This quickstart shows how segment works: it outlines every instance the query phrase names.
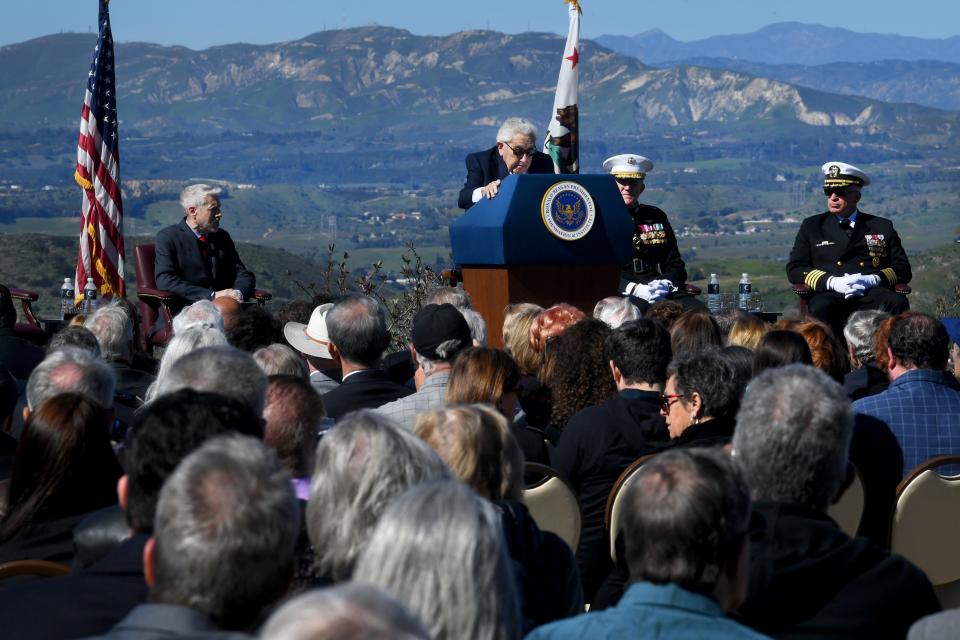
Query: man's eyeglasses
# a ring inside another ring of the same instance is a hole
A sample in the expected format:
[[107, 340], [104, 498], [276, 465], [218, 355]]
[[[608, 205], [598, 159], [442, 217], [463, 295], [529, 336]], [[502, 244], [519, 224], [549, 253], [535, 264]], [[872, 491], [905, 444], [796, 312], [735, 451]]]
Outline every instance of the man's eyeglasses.
[[532, 157], [536, 150], [535, 146], [527, 148], [519, 147], [515, 148], [507, 142], [503, 143], [515, 154], [518, 159], [523, 157], [528, 156]]
[[679, 399], [684, 397], [684, 394], [674, 394], [666, 395], [662, 394], [659, 396], [660, 406], [665, 413], [669, 413], [670, 407], [674, 404], [679, 401]]
[[859, 192], [857, 189], [851, 189], [848, 187], [824, 187], [823, 192], [826, 197], [830, 197], [831, 195], [835, 194], [839, 197], [843, 198], [850, 194]]

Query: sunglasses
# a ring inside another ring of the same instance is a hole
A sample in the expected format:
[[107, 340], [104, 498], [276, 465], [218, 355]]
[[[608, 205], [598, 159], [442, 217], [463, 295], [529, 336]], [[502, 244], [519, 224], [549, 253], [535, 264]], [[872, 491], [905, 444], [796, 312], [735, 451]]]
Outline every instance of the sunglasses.
[[527, 156], [533, 156], [536, 150], [535, 147], [524, 148], [522, 147], [515, 148], [507, 142], [503, 143], [516, 155], [518, 159]]
[[842, 187], [824, 187], [823, 192], [825, 196], [829, 197], [834, 194], [842, 198], [849, 194], [857, 193], [860, 191], [856, 188]]
[[684, 397], [684, 394], [674, 394], [666, 395], [662, 394], [659, 396], [660, 406], [665, 413], [669, 413], [670, 407], [673, 403], [674, 404]]

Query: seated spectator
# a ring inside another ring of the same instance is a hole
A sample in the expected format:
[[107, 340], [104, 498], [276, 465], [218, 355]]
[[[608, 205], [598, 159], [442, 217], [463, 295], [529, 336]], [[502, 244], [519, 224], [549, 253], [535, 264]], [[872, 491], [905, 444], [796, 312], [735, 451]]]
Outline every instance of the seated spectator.
[[637, 472], [637, 480], [625, 490], [622, 520], [627, 562], [632, 582], [616, 607], [598, 612], [591, 612], [535, 629], [527, 640], [631, 638], [764, 638], [725, 616], [740, 605], [746, 592], [750, 494], [735, 464], [720, 450], [687, 449], [665, 452], [654, 457]]
[[97, 358], [101, 358], [102, 356], [99, 343], [96, 336], [87, 328], [82, 326], [68, 326], [63, 328], [52, 336], [48, 342], [46, 350], [46, 354], [48, 355], [64, 347], [74, 347], [88, 351], [92, 355]]
[[604, 356], [604, 341], [611, 332], [610, 328], [601, 321], [589, 318], [575, 324], [550, 341], [545, 364], [542, 371], [543, 381], [550, 390], [552, 402], [551, 425], [545, 432], [547, 438], [556, 444], [563, 429], [571, 417], [584, 408], [601, 404], [616, 394], [617, 390], [611, 377], [608, 361]]
[[687, 307], [680, 303], [674, 300], [661, 300], [652, 304], [649, 309], [645, 312], [644, 317], [657, 322], [669, 331], [677, 318], [687, 311]]
[[155, 380], [153, 375], [133, 368], [134, 341], [133, 324], [125, 311], [117, 305], [109, 304], [99, 308], [87, 318], [84, 326], [94, 334], [100, 346], [100, 350], [103, 358], [113, 370], [116, 382], [115, 391], [115, 402], [127, 410], [124, 417], [127, 422], [132, 422], [132, 412], [142, 404], [146, 396], [147, 387]]
[[530, 344], [534, 351], [541, 355], [545, 354], [547, 343], [564, 333], [569, 327], [583, 320], [588, 316], [572, 305], [561, 303], [540, 312], [531, 324], [529, 336]]
[[9, 289], [5, 285], [0, 285], [0, 364], [6, 367], [15, 378], [25, 380], [29, 377], [32, 371], [44, 358], [44, 353], [43, 349], [18, 335], [16, 331], [17, 315]]
[[202, 327], [213, 329], [225, 334], [223, 315], [217, 306], [209, 300], [200, 300], [183, 308], [173, 319], [172, 325], [175, 336], [191, 328]]
[[268, 378], [266, 404], [263, 412], [264, 428], [264, 442], [274, 450], [291, 476], [298, 498], [305, 501], [309, 498], [310, 476], [313, 463], [313, 456], [317, 445], [320, 422], [325, 416], [324, 406], [319, 395], [303, 376], [281, 375], [272, 375]]
[[308, 367], [310, 381], [319, 394], [324, 394], [339, 386], [341, 377], [337, 363], [330, 352], [330, 341], [326, 318], [327, 313], [334, 307], [334, 303], [325, 303], [314, 308], [309, 317], [309, 322], [305, 324], [292, 320], [283, 325], [283, 334], [288, 343], [301, 354]]
[[732, 325], [726, 333], [726, 344], [730, 346], [742, 346], [750, 349], [755, 350], [766, 332], [770, 329], [770, 325], [754, 315], [744, 313], [734, 321]]
[[[960, 381], [960, 318], [954, 317], [946, 317], [941, 319], [948, 333], [950, 340], [949, 359], [953, 365], [948, 368], [948, 372], [951, 373], [956, 381]], [[960, 384], [956, 384], [954, 388], [960, 388]]]
[[949, 337], [943, 324], [934, 318], [924, 314], [909, 312], [894, 317], [889, 333], [887, 355], [890, 386], [882, 393], [857, 400], [853, 406], [858, 415], [868, 416], [886, 425], [898, 440], [904, 456], [905, 473], [934, 456], [960, 453], [960, 391], [952, 387], [953, 379], [946, 371], [948, 355]]
[[287, 475], [272, 452], [254, 438], [234, 435], [214, 437], [184, 459], [162, 488], [157, 509], [154, 535], [144, 545], [144, 574], [150, 591], [149, 604], [139, 605], [102, 638], [190, 636], [205, 637], [218, 629], [245, 630], [250, 628], [263, 610], [284, 595], [292, 575], [294, 548], [300, 524], [299, 509]]
[[716, 322], [706, 309], [701, 307], [688, 310], [681, 315], [671, 324], [670, 329], [672, 351], [675, 357], [688, 353], [698, 353], [707, 349], [722, 347], [722, 341], [720, 331]]
[[476, 311], [470, 308], [461, 310], [461, 312], [470, 328], [471, 337], [473, 346], [478, 347], [486, 346], [486, 323], [483, 317]]
[[713, 316], [717, 323], [722, 338], [726, 341], [732, 328], [737, 321], [743, 319], [753, 316], [747, 312], [734, 306], [733, 308], [726, 308], [715, 314]]
[[73, 556], [72, 529], [85, 513], [116, 502], [116, 484], [122, 473], [109, 442], [110, 414], [101, 405], [78, 393], [63, 393], [52, 397], [36, 407], [27, 418], [23, 435], [18, 447], [11, 474], [6, 506], [0, 525], [0, 563], [23, 559], [49, 560], [69, 564]]
[[502, 416], [486, 405], [471, 405], [446, 408], [420, 413], [414, 431], [437, 451], [459, 479], [472, 488], [482, 497], [493, 502], [499, 513], [509, 553], [513, 559], [519, 592], [523, 605], [525, 630], [583, 611], [583, 600], [579, 574], [571, 549], [557, 536], [540, 530], [522, 501], [522, 482], [523, 458], [518, 446]]
[[848, 452], [853, 424], [851, 406], [841, 386], [821, 371], [805, 365], [792, 365], [767, 371], [752, 380], [739, 412], [732, 446], [754, 497], [754, 521], [751, 526], [751, 577], [749, 595], [739, 611], [740, 618], [752, 628], [775, 637], [904, 637], [912, 622], [941, 608], [925, 574], [900, 556], [891, 555], [865, 538], [849, 538], [825, 512], [838, 496], [847, 475]]
[[448, 381], [452, 364], [457, 355], [472, 344], [469, 326], [461, 313], [450, 304], [439, 305], [429, 304], [420, 309], [414, 317], [411, 332], [411, 351], [418, 365], [420, 379], [417, 392], [381, 406], [376, 410], [393, 419], [406, 428], [412, 429], [418, 413], [430, 409], [443, 406]]
[[521, 608], [499, 519], [493, 507], [459, 482], [428, 482], [412, 488], [390, 502], [359, 556], [353, 578], [355, 582], [381, 587], [399, 600], [427, 626], [432, 638], [470, 638], [476, 640], [508, 640], [521, 638]]
[[460, 311], [472, 308], [472, 302], [470, 294], [460, 286], [455, 287], [440, 285], [428, 292], [426, 299], [426, 304], [434, 304], [438, 305], [447, 304], [451, 304]]
[[316, 568], [321, 581], [338, 582], [350, 579], [358, 553], [365, 547], [372, 530], [390, 500], [412, 485], [429, 480], [442, 480], [452, 477], [449, 468], [429, 446], [413, 434], [380, 414], [367, 410], [351, 413], [325, 434], [318, 445], [306, 516], [308, 532], [317, 555]]
[[596, 304], [593, 311], [593, 317], [604, 322], [612, 329], [616, 329], [624, 323], [639, 319], [642, 315], [638, 307], [632, 303], [629, 297], [611, 296], [600, 300]]
[[[275, 333], [272, 316], [265, 308], [254, 305], [243, 309], [238, 313], [235, 320], [231, 323], [225, 323], [228, 340], [234, 347], [251, 354], [260, 348], [265, 347], [277, 341], [277, 337]], [[237, 304], [234, 300], [226, 304]]]
[[665, 328], [648, 318], [623, 324], [609, 334], [603, 344], [603, 357], [618, 393], [598, 405], [586, 407], [570, 418], [552, 455], [553, 466], [569, 480], [579, 498], [583, 517], [580, 544], [576, 551], [586, 598], [590, 601], [611, 569], [609, 537], [603, 520], [608, 496], [619, 475], [637, 458], [660, 450], [666, 446], [668, 435], [659, 413], [660, 397], [671, 356], [670, 338]]
[[720, 349], [720, 353], [732, 364], [737, 373], [739, 380], [738, 387], [744, 390], [752, 377], [753, 373], [754, 351], [746, 347], [734, 345], [729, 345]]
[[185, 388], [220, 394], [237, 400], [249, 406], [256, 414], [261, 415], [264, 407], [267, 379], [250, 354], [226, 345], [201, 348], [185, 355], [172, 364], [164, 376], [158, 379], [157, 388], [154, 398]]
[[794, 331], [782, 330], [770, 330], [761, 340], [754, 353], [753, 370], [753, 377], [768, 369], [776, 368], [792, 364], [803, 364], [812, 365], [813, 362], [809, 347], [804, 337]]
[[861, 310], [853, 313], [848, 319], [844, 329], [844, 336], [847, 344], [850, 372], [845, 375], [843, 381], [844, 387], [851, 400], [877, 394], [886, 389], [889, 383], [889, 377], [876, 366], [877, 361], [874, 349], [874, 337], [880, 325], [890, 314], [876, 310]]
[[[71, 392], [78, 393], [99, 404], [110, 413], [108, 424], [113, 420], [113, 407], [115, 380], [113, 372], [107, 364], [87, 351], [70, 347], [65, 347], [48, 355], [32, 372], [26, 386], [26, 404], [21, 415], [25, 423], [33, 410], [47, 400], [58, 394]], [[20, 435], [14, 432], [15, 438]]]
[[543, 386], [538, 378], [543, 359], [542, 353], [536, 352], [530, 341], [530, 330], [538, 314], [544, 309], [540, 306], [528, 303], [518, 303], [506, 306], [503, 327], [503, 334], [504, 349], [515, 361], [520, 369], [521, 377], [519, 385], [519, 402], [527, 428], [537, 430], [542, 436], [542, 430], [549, 422], [550, 407], [549, 390]]
[[447, 385], [445, 401], [449, 405], [460, 404], [485, 403], [499, 411], [507, 420], [513, 434], [520, 446], [527, 461], [549, 464], [549, 457], [541, 432], [526, 428], [525, 420], [515, 423], [520, 377], [519, 368], [507, 353], [498, 349], [471, 347], [460, 353], [454, 362]]
[[429, 640], [430, 636], [420, 621], [409, 612], [401, 603], [381, 589], [368, 585], [347, 583], [333, 587], [310, 591], [290, 600], [276, 611], [266, 623], [260, 635], [263, 640], [346, 640], [352, 638], [361, 638], [365, 640]]
[[336, 420], [357, 409], [375, 408], [411, 394], [411, 390], [390, 380], [386, 374], [377, 367], [383, 354], [391, 342], [386, 322], [386, 310], [380, 302], [370, 296], [352, 295], [339, 300], [325, 315], [325, 325], [329, 333], [329, 352], [342, 371], [342, 384], [322, 395], [328, 416]]
[[147, 390], [145, 398], [147, 402], [154, 400], [158, 388], [168, 376], [173, 364], [186, 355], [204, 347], [221, 346], [228, 346], [225, 334], [215, 328], [203, 325], [196, 325], [183, 330], [172, 337], [161, 357], [155, 381]]
[[[181, 389], [146, 407], [138, 415], [138, 422], [129, 435], [124, 456], [126, 473], [115, 486], [120, 506], [101, 509], [82, 521], [74, 531], [74, 542], [79, 557], [97, 552], [98, 557], [68, 576], [11, 585], [0, 591], [0, 616], [4, 621], [4, 632], [11, 637], [35, 637], [47, 640], [67, 639], [105, 633], [137, 605], [147, 601], [147, 588], [143, 572], [143, 548], [153, 529], [156, 506], [162, 485], [182, 459], [212, 436], [234, 431], [258, 437], [263, 434], [260, 419], [248, 408], [228, 398]], [[119, 521], [114, 516], [114, 509], [121, 510]]]
[[891, 315], [881, 322], [874, 336], [874, 352], [877, 362], [877, 367], [882, 371], [888, 371], [889, 367], [888, 346], [888, 337], [896, 316]]
[[845, 375], [849, 370], [849, 360], [843, 345], [833, 334], [831, 330], [826, 324], [813, 320], [794, 323], [792, 329], [804, 337], [810, 350], [814, 366], [824, 371], [835, 380], [842, 383]]
[[668, 377], [661, 401], [660, 412], [665, 417], [668, 430], [674, 446], [681, 447], [719, 446], [729, 443], [734, 433], [735, 420], [745, 381], [741, 379], [731, 360], [721, 355], [717, 349], [697, 353], [687, 352], [675, 357], [667, 371]]
[[257, 349], [253, 354], [254, 359], [267, 376], [278, 375], [287, 375], [300, 377], [309, 382], [309, 375], [305, 361], [292, 349], [284, 344], [276, 343]]

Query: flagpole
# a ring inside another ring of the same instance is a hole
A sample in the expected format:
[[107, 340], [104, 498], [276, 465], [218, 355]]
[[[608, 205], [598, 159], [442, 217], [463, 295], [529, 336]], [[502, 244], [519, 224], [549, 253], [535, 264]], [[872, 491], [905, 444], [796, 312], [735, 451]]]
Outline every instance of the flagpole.
[[560, 68], [554, 102], [542, 150], [553, 158], [555, 173], [579, 173], [579, 125], [578, 102], [578, 65], [580, 61], [579, 44], [580, 18], [582, 11], [579, 0], [563, 0], [568, 6], [569, 24], [568, 33]]

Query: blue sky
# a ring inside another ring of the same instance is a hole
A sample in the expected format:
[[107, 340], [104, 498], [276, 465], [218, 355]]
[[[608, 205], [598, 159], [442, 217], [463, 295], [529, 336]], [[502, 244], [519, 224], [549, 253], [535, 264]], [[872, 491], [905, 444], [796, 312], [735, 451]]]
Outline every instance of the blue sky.
[[[341, 2], [310, 0], [112, 0], [111, 14], [116, 40], [184, 45], [196, 49], [233, 42], [266, 43], [296, 39], [318, 30], [376, 24], [406, 28], [417, 34], [441, 35], [467, 29], [490, 29], [512, 33], [530, 30], [566, 33], [566, 14], [562, 0], [486, 0], [471, 2], [460, 0], [348, 0]], [[865, 2], [757, 0], [583, 0], [582, 36], [590, 38], [606, 33], [631, 35], [657, 27], [678, 40], [692, 40], [720, 34], [749, 32], [773, 22], [794, 21], [840, 26], [856, 31], [944, 38], [960, 33], [960, 3], [955, 0], [869, 0]], [[4, 0], [4, 18], [0, 23], [0, 44], [9, 44], [60, 31], [85, 32], [96, 23], [97, 0]]]

